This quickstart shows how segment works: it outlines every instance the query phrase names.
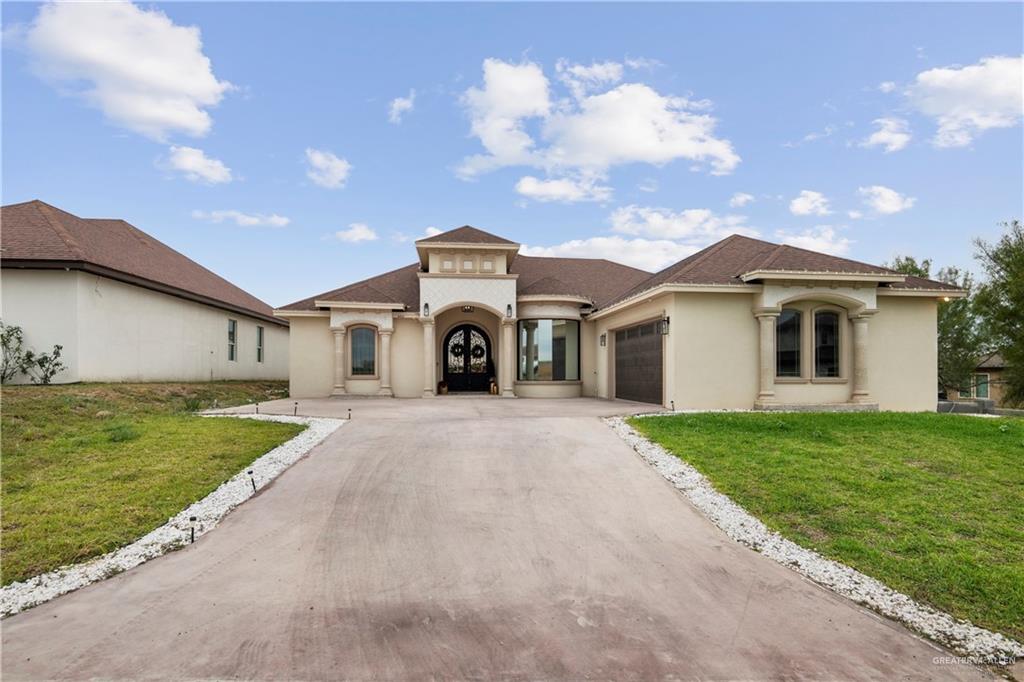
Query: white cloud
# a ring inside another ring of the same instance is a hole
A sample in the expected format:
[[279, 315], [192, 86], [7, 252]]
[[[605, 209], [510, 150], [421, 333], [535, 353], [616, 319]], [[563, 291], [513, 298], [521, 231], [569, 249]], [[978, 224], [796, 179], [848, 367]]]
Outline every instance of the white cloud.
[[32, 24], [20, 31], [17, 37], [29, 53], [33, 69], [40, 77], [82, 97], [115, 124], [159, 141], [165, 141], [170, 133], [178, 132], [197, 137], [205, 135], [213, 123], [207, 109], [218, 104], [231, 84], [216, 78], [209, 59], [203, 54], [199, 28], [175, 24], [160, 10], [143, 10], [128, 2], [104, 2], [100, 3], [50, 3], [42, 6]]
[[565, 60], [559, 60], [556, 64], [556, 70], [558, 77], [569, 89], [575, 98], [580, 99], [590, 92], [617, 83], [623, 79], [623, 65], [616, 62], [608, 61], [599, 63], [595, 62], [588, 66], [577, 64], [571, 64]]
[[573, 203], [583, 201], [596, 201], [600, 202], [610, 200], [613, 188], [597, 184], [596, 179], [584, 179], [576, 180], [568, 178], [561, 178], [542, 180], [532, 176], [524, 176], [516, 183], [515, 190], [522, 195], [540, 202], [552, 202]]
[[421, 235], [415, 236], [410, 236], [409, 234], [401, 232], [394, 233], [391, 238], [395, 243], [406, 243], [441, 234], [443, 231], [433, 226], [428, 226]]
[[1024, 57], [985, 57], [976, 64], [964, 67], [958, 66], [931, 69], [918, 74], [906, 93], [913, 105], [922, 113], [935, 119], [939, 127], [931, 142], [938, 147], [961, 147], [970, 144], [977, 135], [989, 129], [1017, 126], [1024, 115]]
[[755, 197], [749, 193], [737, 192], [729, 199], [729, 206], [735, 208], [742, 207], [756, 200]]
[[897, 86], [896, 82], [890, 81], [883, 81], [877, 86], [878, 90], [884, 93], [890, 93], [896, 90]]
[[465, 158], [456, 172], [467, 179], [498, 168], [519, 165], [543, 169], [553, 176], [574, 175], [602, 180], [612, 166], [633, 163], [663, 165], [679, 158], [709, 165], [713, 174], [728, 174], [741, 162], [729, 141], [715, 136], [716, 119], [706, 113], [710, 102], [663, 95], [642, 83], [623, 83], [603, 92], [599, 91], [621, 78], [621, 69], [608, 62], [588, 66], [560, 64], [557, 70], [575, 96], [552, 102], [551, 85], [540, 66], [531, 62], [514, 64], [488, 58], [484, 63], [484, 86], [469, 88], [461, 98], [471, 121], [471, 134], [479, 139], [486, 152]]
[[655, 178], [646, 178], [638, 183], [637, 188], [640, 191], [650, 193], [658, 191], [660, 184]]
[[389, 122], [396, 124], [401, 123], [403, 115], [409, 112], [413, 111], [415, 102], [416, 93], [414, 89], [410, 89], [409, 93], [407, 97], [399, 97], [392, 100], [389, 107]]
[[208, 221], [214, 223], [221, 223], [225, 221], [233, 221], [238, 225], [244, 227], [285, 227], [291, 222], [289, 218], [275, 214], [246, 213], [236, 210], [215, 210], [211, 211], [193, 210], [191, 215], [194, 219]]
[[911, 208], [917, 200], [912, 197], [907, 197], [892, 189], [884, 186], [877, 185], [866, 187], [859, 187], [858, 192], [866, 205], [879, 214], [894, 214]]
[[372, 241], [378, 239], [377, 233], [364, 223], [350, 223], [347, 230], [336, 231], [334, 235], [336, 239], [346, 242], [355, 243], [366, 241]]
[[818, 192], [809, 190], [802, 190], [799, 195], [790, 202], [789, 208], [792, 214], [797, 215], [815, 215], [822, 216], [830, 214], [829, 201], [824, 195]]
[[658, 239], [668, 239], [687, 242], [701, 247], [734, 233], [757, 235], [756, 231], [746, 225], [746, 217], [735, 215], [718, 216], [708, 209], [688, 209], [677, 212], [662, 208], [643, 207], [635, 205], [631, 205], [615, 209], [610, 217], [613, 231], [622, 234], [643, 236]]
[[886, 154], [905, 148], [911, 138], [907, 121], [903, 119], [883, 117], [872, 121], [879, 128], [859, 144], [863, 147], [870, 147], [879, 146], [883, 147]]
[[850, 219], [859, 219], [863, 217], [863, 213], [858, 210], [850, 210], [846, 213]]
[[567, 241], [553, 246], [523, 246], [520, 250], [524, 255], [550, 257], [602, 258], [650, 271], [657, 271], [688, 256], [697, 251], [699, 247], [681, 244], [668, 240], [629, 239], [619, 236], [609, 236]]
[[636, 58], [627, 58], [623, 61], [628, 68], [636, 70], [643, 69], [650, 70], [664, 65], [664, 63], [659, 60], [650, 58], [638, 57]]
[[836, 255], [842, 255], [847, 253], [852, 243], [849, 239], [840, 236], [832, 226], [821, 225], [798, 232], [794, 232], [783, 230], [776, 231], [775, 235], [782, 243], [814, 251]]
[[512, 64], [496, 59], [486, 59], [483, 64], [484, 88], [471, 87], [463, 94], [462, 101], [470, 116], [472, 134], [479, 139], [488, 154], [466, 157], [458, 171], [460, 176], [467, 178], [504, 166], [517, 165], [532, 165], [534, 161], [534, 141], [523, 128], [523, 119], [547, 116], [550, 110], [549, 83], [540, 66], [530, 62]]
[[332, 189], [344, 187], [352, 167], [348, 161], [338, 157], [330, 151], [307, 148], [305, 152], [308, 164], [307, 177], [319, 186]]
[[221, 161], [207, 156], [203, 150], [185, 146], [170, 146], [169, 155], [165, 165], [172, 170], [180, 172], [190, 181], [214, 184], [229, 183], [232, 179], [232, 171]]

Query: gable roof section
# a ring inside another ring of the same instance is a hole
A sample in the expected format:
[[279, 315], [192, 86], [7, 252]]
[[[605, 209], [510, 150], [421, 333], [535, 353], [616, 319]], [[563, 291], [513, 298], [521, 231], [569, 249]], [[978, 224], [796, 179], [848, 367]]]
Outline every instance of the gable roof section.
[[283, 306], [279, 310], [292, 311], [317, 310], [316, 301], [329, 301], [355, 303], [402, 304], [409, 310], [417, 311], [419, 304], [419, 279], [420, 265], [416, 263], [404, 267]]
[[415, 244], [443, 244], [447, 243], [474, 244], [516, 245], [517, 243], [471, 226], [466, 225], [433, 236], [417, 240]]
[[273, 317], [272, 307], [123, 220], [115, 219], [84, 219], [40, 201], [33, 201], [1, 207], [2, 232], [0, 236], [0, 259], [5, 267], [45, 268], [56, 267], [83, 270], [231, 311], [253, 316], [278, 324], [285, 324], [282, 320]]
[[[886, 275], [901, 274], [890, 269], [788, 245], [781, 245], [740, 235], [732, 235], [655, 274], [647, 280], [618, 296], [613, 302], [619, 302], [664, 284], [721, 285], [744, 285], [741, 275], [756, 271], [810, 272], [824, 272], [840, 274], [871, 274]], [[881, 286], [897, 289], [944, 290], [956, 291], [958, 287], [927, 279], [907, 275], [905, 282], [889, 283]]]

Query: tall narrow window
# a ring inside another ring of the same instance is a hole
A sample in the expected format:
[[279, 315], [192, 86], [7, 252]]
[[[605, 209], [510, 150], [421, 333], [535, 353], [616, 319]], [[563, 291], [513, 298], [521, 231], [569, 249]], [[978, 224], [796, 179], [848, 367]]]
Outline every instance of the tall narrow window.
[[237, 357], [236, 341], [237, 339], [237, 321], [233, 319], [228, 319], [228, 361], [236, 361]]
[[815, 314], [814, 321], [815, 376], [821, 378], [840, 377], [840, 358], [839, 337], [840, 331], [839, 316], [836, 312], [824, 311]]
[[351, 375], [356, 376], [372, 376], [376, 374], [375, 367], [376, 335], [374, 329], [366, 327], [357, 327], [351, 331]]
[[257, 326], [257, 362], [261, 364], [264, 360], [264, 326]]
[[976, 374], [973, 376], [974, 382], [974, 397], [978, 398], [987, 399], [989, 398], [989, 374]]
[[776, 373], [778, 377], [801, 377], [801, 360], [800, 356], [801, 338], [801, 311], [790, 309], [783, 309], [777, 321], [776, 332], [776, 348], [777, 352], [776, 367]]

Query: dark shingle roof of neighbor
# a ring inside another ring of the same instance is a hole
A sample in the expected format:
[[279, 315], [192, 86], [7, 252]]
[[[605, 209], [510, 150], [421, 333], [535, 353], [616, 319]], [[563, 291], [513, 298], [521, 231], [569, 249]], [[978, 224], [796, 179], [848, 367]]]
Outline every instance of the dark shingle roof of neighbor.
[[978, 369], [1000, 369], [1006, 367], [1005, 361], [1002, 355], [998, 352], [992, 354], [981, 361], [977, 366]]
[[475, 244], [492, 244], [513, 245], [517, 243], [471, 226], [466, 225], [433, 236], [417, 240], [417, 243], [452, 243]]
[[89, 271], [199, 302], [254, 316], [279, 324], [287, 323], [273, 316], [273, 309], [267, 304], [123, 220], [81, 218], [38, 200], [0, 207], [0, 259], [5, 267], [67, 267]]

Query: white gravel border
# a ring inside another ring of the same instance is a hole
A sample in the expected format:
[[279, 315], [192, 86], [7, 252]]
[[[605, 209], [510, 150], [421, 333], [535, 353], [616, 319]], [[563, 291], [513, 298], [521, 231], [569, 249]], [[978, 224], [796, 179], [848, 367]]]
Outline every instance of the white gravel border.
[[813, 551], [802, 547], [770, 530], [760, 521], [725, 495], [715, 490], [711, 483], [693, 467], [641, 435], [628, 425], [623, 417], [604, 418], [605, 423], [646, 461], [688, 498], [691, 503], [731, 538], [794, 570], [818, 584], [904, 624], [930, 638], [980, 663], [1010, 665], [1018, 658], [1024, 658], [1024, 645], [1003, 635], [989, 631], [917, 602], [911, 598], [852, 568], [824, 557]]
[[[181, 547], [189, 542], [190, 528], [194, 525], [197, 538], [213, 529], [227, 513], [254, 495], [253, 484], [248, 472], [252, 470], [257, 490], [266, 486], [280, 474], [344, 424], [347, 420], [290, 416], [222, 413], [201, 415], [205, 417], [228, 417], [308, 425], [306, 429], [291, 439], [267, 452], [205, 497], [182, 510], [163, 525], [130, 544], [84, 563], [62, 567], [21, 582], [16, 582], [0, 589], [0, 617], [7, 617], [98, 581], [105, 579]], [[189, 519], [192, 515], [198, 518], [194, 524]]]

